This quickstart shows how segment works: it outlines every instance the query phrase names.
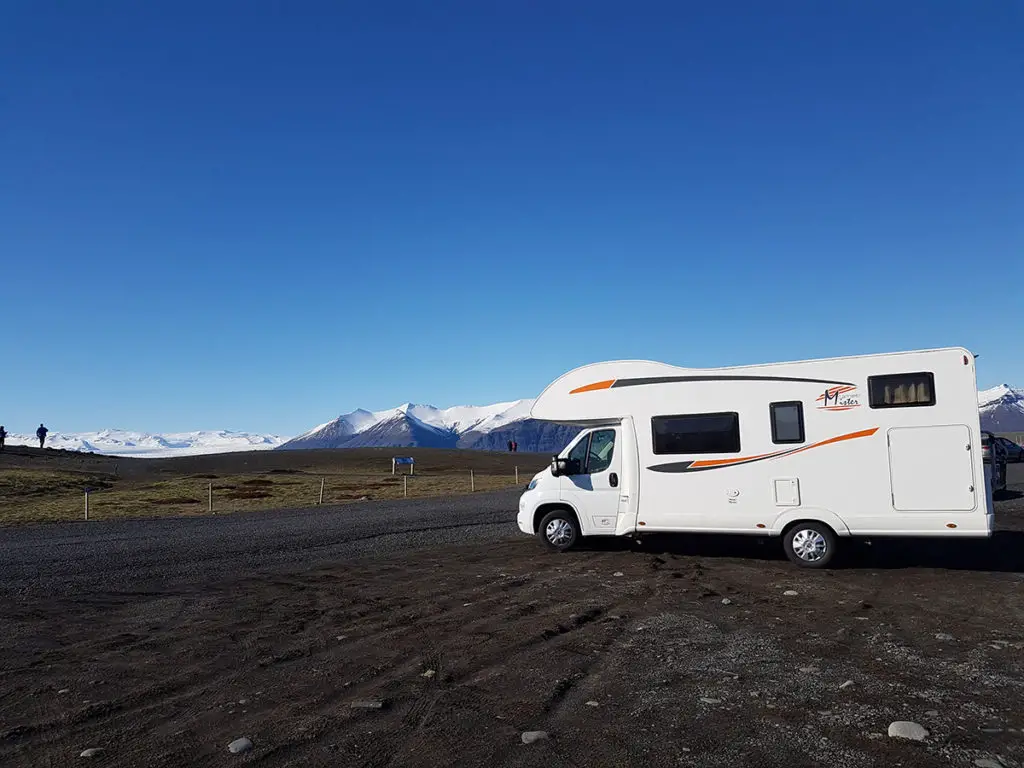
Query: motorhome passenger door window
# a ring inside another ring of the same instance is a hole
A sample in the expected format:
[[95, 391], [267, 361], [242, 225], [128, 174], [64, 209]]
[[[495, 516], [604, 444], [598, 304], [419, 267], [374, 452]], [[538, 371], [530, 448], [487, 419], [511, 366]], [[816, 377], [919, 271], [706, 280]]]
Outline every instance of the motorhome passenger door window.
[[611, 464], [614, 450], [615, 430], [598, 430], [592, 434], [586, 470], [587, 474], [595, 474], [605, 471]]
[[904, 374], [874, 376], [868, 377], [869, 403], [871, 408], [888, 408], [931, 406], [936, 404], [934, 382], [934, 376], [930, 371]]
[[585, 473], [586, 460], [588, 455], [588, 450], [592, 434], [588, 433], [582, 437], [578, 443], [572, 448], [568, 456], [568, 470], [570, 475], [577, 475]]
[[802, 443], [805, 439], [802, 402], [797, 401], [779, 402], [770, 404], [770, 415], [773, 443], [779, 444], [794, 443]]
[[734, 412], [660, 416], [652, 418], [653, 450], [654, 454], [681, 454], [734, 453], [740, 451], [740, 439], [738, 413]]

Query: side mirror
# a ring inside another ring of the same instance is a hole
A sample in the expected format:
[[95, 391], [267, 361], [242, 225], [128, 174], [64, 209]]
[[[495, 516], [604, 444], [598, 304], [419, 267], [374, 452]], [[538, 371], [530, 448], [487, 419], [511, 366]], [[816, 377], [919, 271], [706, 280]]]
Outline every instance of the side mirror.
[[554, 477], [558, 477], [566, 475], [568, 472], [568, 460], [563, 458], [553, 457], [551, 464], [551, 472]]

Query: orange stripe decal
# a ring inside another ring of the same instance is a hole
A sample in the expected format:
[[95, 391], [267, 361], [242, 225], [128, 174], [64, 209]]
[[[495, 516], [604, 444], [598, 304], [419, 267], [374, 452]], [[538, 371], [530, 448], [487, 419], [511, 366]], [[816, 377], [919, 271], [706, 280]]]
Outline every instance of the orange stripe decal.
[[835, 437], [807, 446], [798, 449], [792, 452], [794, 454], [815, 448], [848, 440], [874, 435], [880, 429], [876, 427]]
[[575, 394], [592, 391], [602, 390], [610, 388], [614, 384], [615, 380], [606, 380], [579, 387], [570, 391], [570, 394]]
[[774, 455], [771, 453], [746, 457], [725, 459], [709, 460], [701, 460], [693, 462], [692, 467], [696, 468], [703, 467], [722, 466], [736, 463], [756, 460]]
[[794, 449], [789, 449], [771, 453], [735, 458], [707, 460], [698, 460], [689, 465], [693, 469], [717, 467], [754, 461], [777, 456], [792, 455], [815, 448], [844, 441], [873, 435], [878, 431], [877, 427], [846, 434]]

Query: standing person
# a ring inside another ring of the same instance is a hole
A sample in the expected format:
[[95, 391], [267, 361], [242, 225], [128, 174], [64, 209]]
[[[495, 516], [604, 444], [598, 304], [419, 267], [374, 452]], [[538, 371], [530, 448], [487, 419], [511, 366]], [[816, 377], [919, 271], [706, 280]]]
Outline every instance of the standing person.
[[39, 440], [40, 446], [40, 450], [44, 448], [45, 441], [48, 430], [45, 426], [41, 423], [39, 427], [36, 431], [36, 435]]
[[513, 452], [513, 444], [512, 440], [508, 440], [507, 443], [507, 447], [509, 452]]
[[518, 449], [518, 442], [513, 440], [512, 445], [512, 451], [517, 453]]
[[7, 434], [4, 426], [0, 424], [0, 452], [3, 452], [4, 448], [5, 441]]

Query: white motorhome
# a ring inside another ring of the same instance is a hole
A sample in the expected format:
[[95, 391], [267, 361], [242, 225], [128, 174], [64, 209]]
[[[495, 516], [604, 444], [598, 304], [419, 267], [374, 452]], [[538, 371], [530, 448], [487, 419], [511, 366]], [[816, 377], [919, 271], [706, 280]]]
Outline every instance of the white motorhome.
[[669, 532], [741, 533], [780, 536], [789, 559], [804, 567], [823, 567], [833, 559], [839, 538], [853, 536], [990, 536], [993, 529], [992, 501], [983, 466], [974, 356], [964, 348], [943, 349], [715, 369], [687, 369], [649, 361], [604, 362], [575, 369], [550, 384], [532, 406], [531, 417], [585, 428], [530, 484], [519, 502], [518, 525], [523, 532], [536, 535], [551, 549], [568, 549], [582, 537]]

